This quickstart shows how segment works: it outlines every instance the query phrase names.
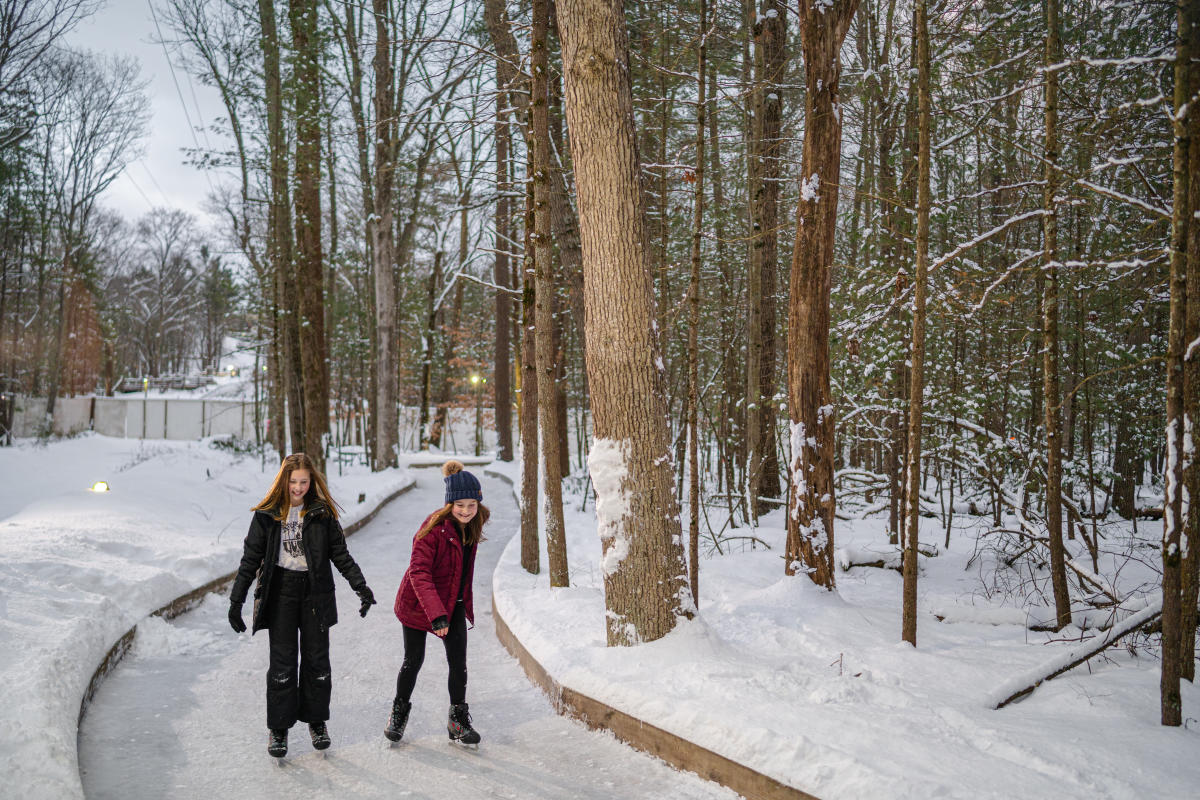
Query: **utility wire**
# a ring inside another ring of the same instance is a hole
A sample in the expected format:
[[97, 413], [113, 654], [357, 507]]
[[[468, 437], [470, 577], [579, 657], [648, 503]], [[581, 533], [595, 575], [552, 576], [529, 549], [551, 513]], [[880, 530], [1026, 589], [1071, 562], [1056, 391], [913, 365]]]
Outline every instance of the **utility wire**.
[[[196, 135], [195, 128], [182, 93], [178, 79], [166, 45], [152, 0], [147, 0], [147, 4], [150, 10], [158, 36], [159, 41], [162, 47], [183, 112], [188, 125], [189, 132], [197, 150], [203, 150]], [[201, 170], [213, 194], [218, 194], [207, 170]]]

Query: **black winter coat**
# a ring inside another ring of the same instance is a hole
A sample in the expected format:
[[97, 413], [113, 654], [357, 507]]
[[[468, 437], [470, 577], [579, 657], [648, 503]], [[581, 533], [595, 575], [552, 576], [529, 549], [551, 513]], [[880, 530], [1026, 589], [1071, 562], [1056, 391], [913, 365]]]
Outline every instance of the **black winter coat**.
[[[326, 629], [338, 622], [331, 563], [336, 566], [355, 592], [365, 589], [367, 585], [360, 569], [348, 551], [341, 525], [324, 504], [319, 501], [306, 507], [302, 527], [302, 543], [308, 567], [310, 585], [309, 612], [319, 617]], [[251, 581], [257, 577], [251, 633], [269, 627], [271, 587], [278, 561], [281, 541], [281, 522], [267, 512], [256, 511], [244, 542], [242, 558], [230, 594], [231, 602], [241, 604], [245, 601]]]

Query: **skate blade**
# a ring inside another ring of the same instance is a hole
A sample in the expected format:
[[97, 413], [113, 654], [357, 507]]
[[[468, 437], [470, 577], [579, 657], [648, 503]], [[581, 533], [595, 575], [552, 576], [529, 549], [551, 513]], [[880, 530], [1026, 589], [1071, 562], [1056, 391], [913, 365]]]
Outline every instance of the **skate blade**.
[[458, 748], [469, 751], [478, 752], [479, 748], [479, 742], [471, 743], [464, 742], [460, 740], [453, 739], [449, 740], [449, 744]]
[[278, 767], [283, 768], [286, 764], [286, 756], [276, 756], [272, 758], [274, 758]]

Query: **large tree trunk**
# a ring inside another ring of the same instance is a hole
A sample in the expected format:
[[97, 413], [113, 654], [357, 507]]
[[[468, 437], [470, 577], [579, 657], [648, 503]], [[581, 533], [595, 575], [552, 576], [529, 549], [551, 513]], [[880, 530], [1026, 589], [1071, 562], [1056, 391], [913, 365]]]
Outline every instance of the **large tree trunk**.
[[916, 249], [913, 283], [913, 315], [907, 457], [905, 522], [906, 530], [902, 571], [903, 575], [902, 639], [915, 646], [917, 629], [917, 593], [919, 544], [921, 450], [921, 432], [923, 409], [926, 303], [929, 227], [931, 201], [930, 178], [930, 140], [931, 132], [930, 63], [926, 0], [916, 0], [914, 7], [914, 35], [917, 66], [918, 104], [917, 185], [917, 216]]
[[[1200, 590], [1200, 353], [1196, 347], [1185, 353], [1183, 393], [1186, 435], [1191, 436], [1191, 455], [1184, 463], [1184, 482], [1190, 499], [1183, 537], [1183, 557], [1181, 563], [1181, 628], [1180, 661], [1182, 678], [1191, 681], [1195, 679], [1196, 630], [1198, 622], [1197, 603]], [[1200, 226], [1192, 215], [1187, 224], [1187, 255], [1186, 278], [1187, 294], [1184, 341], [1190, 343], [1200, 339]], [[1192, 2], [1186, 5], [1187, 46], [1192, 66], [1189, 76], [1189, 96], [1193, 96], [1200, 88], [1200, 67], [1195, 63], [1200, 56], [1200, 4]], [[1200, 164], [1200, 117], [1193, 106], [1187, 120], [1189, 170]], [[1200, 179], [1189, 179], [1187, 208], [1194, 214], [1200, 207]]]
[[292, 238], [288, 173], [288, 155], [285, 135], [279, 37], [274, 3], [269, 0], [259, 0], [261, 43], [264, 61], [264, 82], [267, 122], [270, 192], [267, 243], [268, 260], [274, 281], [274, 301], [270, 304], [274, 313], [271, 321], [273, 346], [268, 368], [272, 385], [271, 403], [272, 439], [281, 458], [288, 453], [288, 429], [284, 398], [291, 411], [291, 451], [302, 450], [302, 402], [296, 365], [299, 348], [292, 257]]
[[293, 73], [296, 127], [295, 140], [295, 220], [297, 249], [296, 272], [300, 311], [299, 325], [304, 397], [304, 449], [321, 470], [324, 466], [323, 442], [329, 419], [327, 351], [324, 312], [324, 278], [321, 233], [320, 162], [320, 49], [316, 0], [289, 0], [289, 14], [295, 58]]
[[565, 97], [577, 183], [584, 263], [584, 289], [588, 323], [587, 359], [596, 438], [588, 461], [597, 495], [597, 515], [603, 550], [607, 639], [610, 646], [657, 640], [674, 628], [680, 616], [693, 613], [688, 595], [678, 505], [675, 497], [652, 288], [645, 251], [645, 219], [632, 101], [625, 22], [619, 0], [562, 0], [558, 6], [563, 46]]
[[380, 470], [397, 465], [398, 423], [398, 400], [397, 339], [393, 197], [395, 166], [394, 72], [392, 57], [390, 5], [388, 0], [373, 0], [376, 36], [374, 59], [375, 84], [373, 105], [375, 114], [374, 137], [375, 167], [373, 177], [373, 212], [368, 225], [373, 245], [376, 335], [375, 344], [375, 370], [376, 376], [373, 469]]
[[1163, 564], [1162, 661], [1160, 686], [1161, 724], [1168, 726], [1182, 725], [1182, 706], [1180, 688], [1182, 630], [1182, 568], [1181, 536], [1184, 526], [1182, 511], [1182, 465], [1184, 458], [1184, 348], [1189, 345], [1184, 339], [1187, 291], [1187, 256], [1188, 232], [1192, 219], [1189, 202], [1188, 118], [1196, 113], [1191, 103], [1192, 74], [1190, 43], [1194, 40], [1192, 0], [1178, 0], [1173, 133], [1173, 206], [1170, 259], [1170, 316], [1166, 360], [1166, 461], [1164, 479], [1163, 534], [1161, 543]]
[[1061, 410], [1058, 361], [1058, 293], [1056, 192], [1058, 187], [1058, 166], [1059, 150], [1057, 132], [1058, 100], [1058, 71], [1049, 68], [1060, 61], [1061, 55], [1059, 24], [1059, 0], [1046, 0], [1047, 36], [1045, 46], [1045, 122], [1043, 206], [1046, 212], [1043, 218], [1043, 404], [1046, 439], [1046, 516], [1049, 541], [1052, 586], [1056, 611], [1056, 626], [1060, 629], [1071, 623], [1070, 597], [1066, 574], [1064, 546], [1062, 538], [1062, 510], [1061, 505], [1062, 473]]
[[806, 90], [801, 192], [790, 281], [788, 369], [788, 402], [791, 421], [791, 494], [788, 505], [785, 573], [806, 572], [814, 583], [832, 590], [835, 585], [833, 558], [834, 480], [833, 470], [834, 426], [829, 357], [830, 296], [841, 150], [841, 125], [838, 97], [841, 67], [839, 51], [857, 7], [857, 0], [835, 0], [831, 6], [816, 8], [803, 0], [799, 4], [801, 41], [804, 53]]
[[548, 48], [549, 0], [533, 0], [531, 49], [530, 144], [529, 153], [533, 198], [531, 243], [535, 275], [535, 306], [536, 370], [541, 456], [544, 521], [551, 587], [567, 587], [569, 583], [562, 501], [562, 469], [558, 423], [558, 398], [554, 306], [555, 286], [552, 261], [550, 179], [551, 164], [548, 97]]

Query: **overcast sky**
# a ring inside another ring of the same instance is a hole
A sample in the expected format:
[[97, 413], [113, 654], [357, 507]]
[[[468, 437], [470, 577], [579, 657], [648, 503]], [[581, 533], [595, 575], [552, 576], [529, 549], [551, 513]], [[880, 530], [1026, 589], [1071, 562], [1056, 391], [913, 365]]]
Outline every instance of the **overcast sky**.
[[[177, 66], [174, 71], [179, 87], [178, 92], [163, 46], [155, 43], [156, 33], [149, 0], [108, 0], [97, 14], [83, 21], [66, 39], [72, 47], [135, 56], [140, 63], [143, 78], [149, 81], [151, 120], [142, 158], [134, 163], [113, 183], [102, 197], [100, 202], [134, 221], [156, 205], [180, 208], [195, 214], [204, 225], [208, 221], [202, 207], [210, 191], [209, 180], [202, 171], [185, 164], [182, 148], [195, 146], [188, 116], [192, 125], [208, 125], [223, 112], [217, 92], [193, 80]], [[194, 136], [204, 145], [204, 135], [198, 132]], [[170, 30], [163, 29], [164, 36], [171, 38]]]

